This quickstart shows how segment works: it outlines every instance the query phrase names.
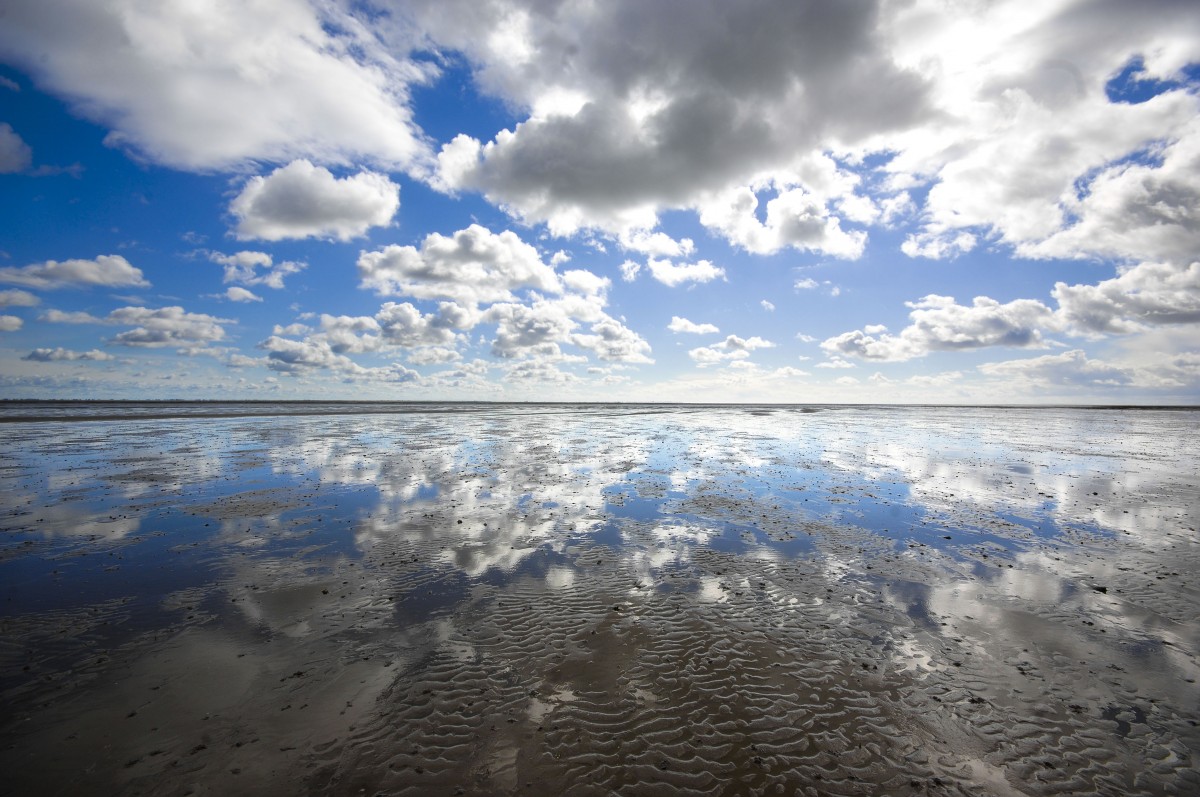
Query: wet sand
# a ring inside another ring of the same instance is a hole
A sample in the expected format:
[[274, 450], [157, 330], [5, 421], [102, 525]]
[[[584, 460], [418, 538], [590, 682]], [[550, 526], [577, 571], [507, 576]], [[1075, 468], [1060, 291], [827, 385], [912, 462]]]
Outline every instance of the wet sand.
[[0, 794], [670, 794], [999, 795], [1200, 793], [1200, 533], [1200, 411], [1056, 409], [631, 407], [432, 405], [384, 413], [322, 408], [321, 413], [202, 410], [33, 414], [0, 427]]

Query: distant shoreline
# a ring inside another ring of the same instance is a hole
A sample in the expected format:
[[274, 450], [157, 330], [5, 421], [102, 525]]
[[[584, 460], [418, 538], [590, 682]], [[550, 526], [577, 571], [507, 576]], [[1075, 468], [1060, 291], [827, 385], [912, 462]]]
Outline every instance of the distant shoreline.
[[639, 410], [720, 410], [797, 411], [803, 413], [846, 410], [908, 411], [923, 410], [1146, 411], [1198, 411], [1200, 405], [944, 404], [723, 403], [715, 402], [514, 401], [358, 400], [269, 400], [165, 399], [153, 400], [99, 399], [0, 399], [0, 424], [15, 423], [145, 420], [167, 420], [179, 418], [220, 418], [370, 414], [375, 415], [432, 412], [468, 412], [494, 410], [553, 409], [634, 411]]

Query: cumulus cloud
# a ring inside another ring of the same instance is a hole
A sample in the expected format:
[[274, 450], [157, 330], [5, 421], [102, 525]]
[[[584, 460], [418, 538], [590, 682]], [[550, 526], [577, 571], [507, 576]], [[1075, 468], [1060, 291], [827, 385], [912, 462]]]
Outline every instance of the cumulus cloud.
[[[638, 334], [604, 312], [602, 296], [568, 296], [557, 299], [536, 299], [528, 305], [517, 303], [496, 303], [481, 315], [481, 320], [496, 324], [496, 336], [492, 344], [492, 354], [503, 359], [535, 359], [545, 361], [561, 361], [570, 357], [562, 352], [561, 344], [571, 344], [593, 352], [602, 360], [630, 363], [651, 363], [649, 344]], [[586, 332], [578, 331], [582, 323], [589, 325]]]
[[223, 296], [230, 301], [241, 303], [258, 302], [262, 302], [263, 299], [249, 290], [238, 286], [230, 286]]
[[773, 312], [776, 308], [775, 304], [765, 299], [760, 301], [760, 305], [765, 311], [769, 312]]
[[756, 336], [745, 339], [735, 335], [729, 335], [725, 340], [715, 344], [690, 350], [689, 355], [701, 368], [724, 361], [731, 360], [735, 361], [747, 359], [753, 351], [762, 348], [770, 348], [776, 346], [772, 342]]
[[[441, 303], [436, 313], [423, 314], [410, 303], [386, 302], [374, 316], [338, 316], [323, 314], [318, 317], [319, 331], [313, 333], [310, 327], [300, 324], [275, 328], [274, 334], [257, 345], [267, 352], [268, 368], [292, 374], [321, 369], [361, 375], [374, 372], [355, 363], [348, 355], [388, 351], [400, 348], [419, 348], [422, 353], [410, 356], [411, 362], [444, 362], [459, 358], [454, 346], [458, 340], [458, 331], [470, 329], [478, 321], [478, 313], [450, 302]], [[396, 375], [374, 373], [378, 377], [393, 380]], [[306, 336], [301, 340], [289, 339], [293, 336]]]
[[9, 315], [0, 315], [0, 331], [9, 332], [21, 329], [23, 325], [22, 319], [18, 317]]
[[790, 167], [800, 152], [822, 148], [827, 141], [858, 142], [871, 133], [900, 128], [928, 111], [927, 89], [920, 78], [895, 66], [879, 33], [880, 9], [876, 4], [706, 3], [702, 7], [628, 1], [596, 8], [570, 4], [545, 7], [516, 2], [495, 2], [467, 13], [456, 3], [419, 3], [413, 12], [434, 38], [467, 53], [475, 64], [483, 88], [531, 111], [526, 120], [487, 143], [462, 139], [444, 150], [443, 172], [455, 186], [478, 189], [527, 220], [546, 221], [556, 230], [568, 230], [581, 224], [616, 228], [653, 217], [659, 208], [693, 206], [701, 195], [743, 184], [760, 171]]
[[484, 315], [484, 321], [496, 324], [496, 337], [492, 345], [492, 355], [506, 359], [522, 357], [558, 358], [561, 354], [559, 343], [566, 342], [578, 325], [568, 306], [560, 302], [542, 300], [528, 305], [512, 303], [494, 304]]
[[567, 270], [561, 276], [563, 285], [569, 290], [584, 294], [599, 294], [608, 290], [611, 286], [611, 280], [597, 275], [589, 271], [583, 270]]
[[[629, 0], [593, 5], [497, 0], [464, 15], [462, 2], [412, 3], [411, 15], [432, 38], [468, 55], [480, 86], [522, 112], [523, 120], [486, 142], [462, 136], [443, 148], [439, 166], [446, 184], [479, 191], [526, 222], [547, 222], [556, 235], [587, 227], [610, 231], [628, 250], [679, 260], [669, 238], [654, 240], [653, 225], [664, 209], [693, 209], [707, 228], [750, 252], [771, 253], [788, 246], [844, 259], [861, 256], [868, 227], [914, 217], [921, 226], [900, 247], [912, 257], [948, 258], [970, 251], [984, 240], [1001, 243], [1028, 257], [1108, 257], [1128, 261], [1189, 262], [1197, 249], [1200, 133], [1194, 77], [1180, 71], [1195, 58], [1200, 9], [1174, 0], [1096, 6], [1071, 0], [1029, 8], [1018, 2], [953, 5], [927, 0], [905, 3], [705, 3], [702, 10]], [[1131, 102], [1112, 94], [1111, 81], [1162, 80], [1157, 97]]]
[[885, 328], [877, 325], [831, 337], [821, 343], [821, 348], [831, 355], [840, 355], [878, 361], [901, 361], [923, 356], [931, 351], [962, 350], [992, 346], [1037, 347], [1045, 345], [1039, 329], [1055, 322], [1053, 313], [1049, 307], [1035, 300], [1017, 300], [1004, 304], [987, 297], [976, 297], [970, 306], [958, 305], [952, 297], [931, 294], [915, 302], [906, 303], [912, 310], [909, 315], [911, 323], [896, 335], [886, 334]]
[[1200, 120], [1195, 117], [1200, 108], [1193, 104], [1190, 108], [1192, 117], [1177, 139], [1153, 148], [1146, 159], [1124, 160], [1101, 170], [1081, 192], [1068, 194], [1062, 201], [1068, 216], [1076, 221], [1040, 241], [1018, 246], [1018, 252], [1030, 257], [1102, 257], [1188, 263], [1200, 249], [1200, 134]]
[[275, 289], [283, 289], [286, 277], [304, 270], [307, 266], [305, 262], [289, 261], [274, 263], [271, 254], [255, 251], [241, 251], [231, 255], [214, 252], [209, 253], [210, 260], [223, 266], [223, 282], [228, 283], [235, 283], [243, 285], [262, 285]]
[[0, 173], [14, 173], [24, 171], [32, 165], [32, 150], [8, 123], [0, 123]]
[[112, 311], [105, 319], [106, 323], [117, 325], [130, 325], [134, 328], [118, 334], [110, 341], [114, 344], [135, 347], [158, 347], [173, 346], [183, 348], [191, 348], [222, 340], [226, 334], [222, 325], [230, 321], [201, 313], [189, 313], [177, 305], [152, 310], [144, 307], [125, 307]]
[[[369, 350], [334, 335], [318, 334], [299, 341], [273, 335], [257, 344], [258, 348], [266, 351], [265, 363], [270, 370], [296, 377], [325, 372], [333, 375], [345, 382], [366, 382], [400, 384], [420, 382], [423, 378], [420, 373], [397, 363], [376, 367], [364, 367], [341, 352]], [[370, 317], [339, 317], [325, 316], [329, 330], [348, 329], [354, 332], [368, 332], [379, 328]]]
[[86, 351], [75, 351], [59, 347], [55, 348], [37, 348], [21, 359], [29, 361], [45, 362], [64, 361], [107, 361], [115, 359], [112, 355], [97, 349]]
[[675, 287], [688, 283], [705, 283], [717, 279], [726, 277], [723, 269], [713, 265], [709, 260], [700, 260], [694, 263], [673, 264], [669, 261], [650, 258], [647, 262], [647, 266], [653, 278], [670, 287]]
[[419, 346], [449, 346], [456, 341], [456, 330], [469, 330], [478, 322], [478, 314], [473, 308], [465, 308], [453, 302], [441, 302], [436, 314], [422, 314], [410, 303], [385, 302], [374, 318], [379, 322], [382, 339], [388, 344], [408, 348]]
[[588, 334], [574, 334], [569, 341], [582, 348], [593, 351], [601, 360], [631, 363], [652, 364], [653, 360], [648, 356], [651, 350], [650, 345], [638, 334], [617, 320], [610, 317], [606, 317], [592, 324]]
[[0, 282], [38, 289], [53, 289], [67, 287], [99, 286], [106, 287], [149, 287], [150, 283], [145, 279], [141, 270], [133, 266], [121, 255], [102, 255], [92, 259], [75, 259], [63, 261], [50, 260], [22, 267], [10, 267], [0, 268]]
[[1122, 269], [1117, 277], [1092, 285], [1069, 285], [1057, 282], [1052, 294], [1061, 306], [1059, 312], [1064, 323], [1070, 328], [1082, 334], [1129, 333], [1151, 326], [1200, 322], [1200, 260], [1182, 268], [1166, 263], [1144, 263]]
[[351, 11], [336, 3], [303, 3], [284, 0], [221, 0], [205, 4], [146, 3], [135, 0], [42, 0], [8, 6], [0, 33], [0, 58], [26, 70], [39, 86], [68, 99], [77, 112], [112, 129], [105, 143], [130, 149], [140, 157], [177, 168], [201, 171], [229, 168], [255, 162], [285, 162], [300, 158], [338, 165], [365, 161], [418, 170], [428, 149], [408, 110], [408, 86], [429, 76], [435, 67], [407, 59], [402, 41], [388, 51]]
[[718, 327], [709, 323], [695, 323], [685, 318], [677, 316], [673, 316], [668, 328], [672, 332], [679, 333], [704, 334], [719, 333]]
[[239, 239], [260, 239], [272, 241], [313, 237], [331, 238], [344, 241], [366, 234], [370, 227], [388, 225], [399, 208], [399, 187], [384, 175], [368, 171], [338, 179], [327, 169], [302, 158], [273, 171], [270, 175], [252, 177], [230, 205], [230, 211], [237, 219], [236, 234]]
[[479, 225], [472, 225], [449, 236], [434, 232], [425, 238], [420, 248], [393, 245], [371, 252], [363, 252], [357, 261], [361, 287], [373, 290], [380, 295], [408, 296], [420, 299], [444, 298], [469, 303], [510, 301], [516, 289], [529, 288], [560, 294], [563, 286], [553, 268], [543, 262], [536, 249], [523, 241], [511, 230], [496, 234]]
[[258, 344], [259, 348], [267, 351], [268, 368], [283, 373], [294, 374], [312, 370], [327, 369], [346, 371], [356, 371], [359, 367], [350, 358], [334, 352], [326, 339], [309, 339], [298, 341], [272, 335]]
[[1194, 167], [1187, 173], [1197, 148], [1197, 97], [1179, 84], [1144, 102], [1120, 102], [1109, 96], [1108, 85], [1135, 57], [1143, 57], [1146, 77], [1173, 78], [1193, 58], [1200, 11], [1194, 5], [1167, 1], [1148, 5], [1106, 5], [1100, 10], [1086, 3], [1043, 4], [1033, 12], [1019, 3], [997, 3], [939, 14], [920, 2], [897, 12], [895, 57], [932, 81], [945, 118], [892, 139], [898, 155], [886, 165], [898, 184], [931, 184], [922, 212], [924, 230], [907, 241], [904, 250], [913, 256], [946, 257], [971, 249], [980, 231], [1030, 257], [1079, 257], [1100, 252], [1123, 259], [1159, 259], [1181, 239], [1179, 227], [1155, 230], [1151, 219], [1159, 205], [1182, 211], [1196, 186]]
[[565, 384], [581, 382], [580, 378], [574, 374], [560, 369], [557, 364], [551, 361], [539, 360], [524, 360], [505, 367], [504, 380], [512, 382], [533, 382], [555, 384]]
[[0, 307], [30, 307], [38, 305], [40, 301], [38, 297], [26, 291], [15, 289], [10, 290], [0, 290]]
[[838, 216], [832, 215], [824, 202], [799, 187], [783, 190], [766, 204], [766, 222], [758, 220], [757, 210], [759, 202], [754, 192], [746, 186], [725, 192], [699, 205], [701, 224], [721, 233], [732, 242], [752, 253], [768, 255], [788, 246], [847, 259], [856, 259], [862, 255], [868, 238], [864, 231], [845, 231]]

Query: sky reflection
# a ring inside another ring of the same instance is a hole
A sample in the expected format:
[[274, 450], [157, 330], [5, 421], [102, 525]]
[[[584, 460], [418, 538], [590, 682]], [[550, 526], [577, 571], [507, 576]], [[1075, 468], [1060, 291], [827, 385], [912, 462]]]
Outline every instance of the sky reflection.
[[[988, 661], [975, 683], [1010, 691], [1035, 667], [1070, 660], [1085, 668], [1045, 676], [1058, 689], [1100, 667], [1137, 668], [1141, 684], [1163, 700], [1194, 700], [1200, 625], [1188, 583], [1196, 550], [1198, 425], [1195, 413], [1004, 410], [981, 422], [975, 409], [857, 409], [759, 414], [732, 408], [648, 413], [602, 408], [528, 414], [482, 410], [475, 413], [109, 421], [7, 424], [3, 440], [0, 620], [14, 641], [2, 653], [4, 694], [22, 700], [89, 690], [78, 673], [161, 654], [161, 644], [192, 644], [201, 634], [263, 666], [308, 671], [294, 660], [332, 663], [352, 649], [360, 661], [380, 662], [363, 684], [414, 673], [439, 656], [482, 662], [495, 653], [478, 631], [516, 603], [555, 601], [604, 616], [629, 633], [673, 595], [697, 612], [720, 611], [752, 628], [816, 622], [826, 628], [860, 629], [854, 638], [906, 677], [948, 679]], [[1118, 698], [1098, 693], [1091, 698], [1098, 716]]]

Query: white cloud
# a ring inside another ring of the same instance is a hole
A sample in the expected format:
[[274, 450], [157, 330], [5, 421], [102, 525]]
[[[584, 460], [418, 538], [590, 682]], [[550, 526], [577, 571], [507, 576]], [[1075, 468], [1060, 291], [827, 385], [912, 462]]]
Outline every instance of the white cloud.
[[359, 368], [350, 358], [333, 352], [328, 341], [321, 339], [309, 339], [298, 341], [276, 336], [272, 336], [257, 344], [259, 348], [267, 351], [267, 364], [270, 369], [283, 373], [294, 374], [312, 370], [325, 369], [352, 372]]
[[717, 279], [726, 277], [723, 269], [713, 265], [709, 260], [701, 260], [695, 263], [675, 265], [668, 261], [650, 258], [647, 262], [647, 266], [652, 276], [660, 282], [670, 287], [675, 287], [688, 283], [705, 283]]
[[959, 231], [941, 232], [925, 232], [907, 235], [901, 246], [901, 251], [910, 257], [920, 257], [934, 259], [949, 259], [969, 252], [976, 246], [977, 238], [971, 233]]
[[0, 307], [30, 307], [38, 305], [40, 301], [38, 297], [26, 291], [15, 289], [10, 290], [0, 290]]
[[[562, 353], [561, 344], [570, 344], [594, 352], [601, 360], [643, 364], [651, 363], [649, 344], [635, 332], [603, 311], [603, 295], [568, 295], [558, 299], [537, 298], [528, 305], [516, 303], [496, 303], [481, 315], [481, 321], [496, 324], [496, 336], [492, 343], [492, 355], [505, 359], [534, 359], [547, 362], [565, 361], [573, 356]], [[578, 332], [581, 323], [590, 325], [587, 332]], [[587, 358], [575, 357], [580, 362]]]
[[816, 364], [816, 368], [831, 369], [847, 369], [856, 367], [855, 364], [841, 357], [835, 355], [823, 362]]
[[561, 276], [563, 285], [569, 290], [587, 295], [605, 293], [611, 286], [611, 280], [597, 275], [589, 271], [583, 270], [567, 270]]
[[1033, 257], [1102, 257], [1187, 263], [1194, 259], [1200, 249], [1200, 136], [1199, 104], [1191, 104], [1192, 119], [1177, 139], [1155, 149], [1150, 155], [1151, 162], [1123, 161], [1101, 170], [1078, 196], [1073, 193], [1064, 198], [1063, 205], [1073, 222], [1043, 240], [1018, 246], [1018, 253]]
[[663, 258], [674, 258], [685, 257], [691, 254], [695, 248], [694, 242], [688, 238], [684, 238], [678, 241], [661, 232], [651, 232], [639, 229], [620, 231], [618, 238], [618, 242], [623, 249], [637, 252], [654, 257]]
[[653, 360], [648, 356], [652, 348], [643, 338], [620, 322], [610, 317], [606, 317], [590, 325], [590, 334], [576, 334], [571, 336], [570, 342], [582, 348], [593, 351], [601, 360], [630, 363], [652, 364]]
[[[750, 182], [759, 172], [791, 169], [800, 154], [823, 150], [831, 140], [850, 146], [872, 133], [902, 127], [928, 112], [927, 90], [918, 76], [895, 67], [879, 32], [879, 9], [870, 4], [706, 4], [701, 12], [630, 0], [597, 6], [561, 4], [550, 7], [501, 0], [482, 6], [464, 3], [427, 4], [414, 13], [434, 39], [469, 54], [483, 88], [530, 112], [528, 119], [485, 144], [462, 139], [445, 150], [443, 168], [457, 187], [478, 189], [528, 221], [546, 220], [557, 233], [582, 225], [611, 229], [646, 228], [659, 209], [694, 206], [702, 197]], [[782, 231], [781, 242], [813, 241], [810, 231]], [[741, 43], [735, 57], [729, 43]]]
[[[1195, 152], [1197, 98], [1181, 86], [1139, 104], [1109, 101], [1105, 84], [1136, 56], [1143, 56], [1155, 76], [1171, 77], [1194, 56], [1200, 11], [1184, 4], [1161, 3], [1092, 7], [1085, 3], [1040, 4], [1033, 12], [1021, 3], [997, 3], [937, 13], [918, 3], [896, 15], [895, 57], [932, 80], [945, 118], [892, 139], [898, 155], [887, 167], [901, 184], [933, 184], [923, 209], [924, 229], [904, 245], [908, 254], [944, 258], [972, 248], [978, 232], [1012, 246], [1026, 256], [1079, 257], [1102, 250], [1121, 259], [1161, 259], [1164, 251], [1135, 238], [1177, 239], [1179, 230], [1151, 230], [1145, 210], [1154, 211], [1153, 194], [1181, 210], [1179, 187], [1196, 190], [1195, 168], [1187, 175], [1185, 151]], [[1137, 154], [1162, 147], [1182, 149], [1177, 164], [1151, 165]], [[1122, 203], [1116, 197], [1135, 198], [1122, 215], [1109, 213]], [[1174, 182], [1170, 193], [1159, 190]]]
[[103, 321], [108, 324], [133, 326], [134, 328], [118, 334], [110, 342], [114, 344], [135, 347], [158, 347], [173, 346], [188, 349], [224, 339], [225, 333], [222, 324], [232, 322], [201, 313], [190, 313], [175, 305], [153, 310], [143, 307], [125, 307], [112, 311]]
[[1072, 350], [1059, 354], [1047, 355], [1034, 358], [981, 364], [978, 369], [987, 376], [1037, 385], [1063, 385], [1097, 387], [1110, 387], [1128, 384], [1134, 381], [1133, 371], [1103, 361], [1090, 359], [1082, 350]]
[[0, 123], [0, 173], [16, 173], [28, 169], [32, 164], [32, 150], [8, 123]]
[[709, 323], [695, 323], [685, 318], [677, 316], [673, 316], [668, 328], [671, 331], [677, 333], [704, 334], [719, 333], [718, 327]]
[[226, 359], [225, 364], [231, 368], [237, 368], [254, 367], [267, 365], [267, 358], [261, 358], [251, 357], [237, 353], [233, 353]]
[[818, 288], [820, 284], [815, 280], [811, 278], [802, 278], [797, 280], [793, 283], [793, 287], [798, 290], [812, 290]]
[[496, 337], [492, 345], [492, 354], [505, 360], [521, 357], [558, 358], [561, 352], [558, 344], [567, 341], [578, 325], [567, 306], [559, 302], [541, 300], [529, 305], [510, 303], [494, 304], [484, 315], [484, 320], [497, 325]]
[[357, 261], [362, 287], [373, 290], [380, 295], [409, 296], [415, 298], [446, 298], [469, 304], [512, 300], [514, 289], [529, 288], [560, 294], [562, 287], [558, 275], [542, 261], [536, 249], [523, 241], [511, 230], [496, 234], [478, 225], [472, 225], [450, 237], [433, 232], [425, 238], [420, 249], [410, 246], [391, 245], [373, 252], [363, 252]]
[[1179, 267], [1165, 263], [1144, 263], [1120, 270], [1118, 277], [1092, 285], [1069, 285], [1057, 282], [1052, 294], [1060, 305], [1059, 313], [1068, 327], [1082, 334], [1114, 333], [1118, 334], [1134, 332], [1147, 326], [1200, 322], [1200, 260], [1185, 267]]
[[408, 353], [407, 358], [408, 362], [414, 365], [424, 365], [441, 364], [458, 361], [462, 359], [461, 355], [456, 351], [447, 347], [433, 346], [427, 346], [414, 349]]
[[[356, 363], [346, 355], [390, 351], [400, 348], [416, 350], [408, 358], [415, 364], [452, 361], [460, 357], [454, 349], [459, 337], [457, 330], [470, 329], [478, 320], [478, 312], [449, 302], [441, 302], [437, 313], [423, 314], [410, 303], [385, 302], [374, 316], [336, 316], [321, 313], [318, 320], [320, 331], [313, 334], [311, 328], [302, 324], [275, 327], [274, 334], [257, 345], [267, 352], [267, 366], [273, 370], [291, 374], [320, 370], [329, 370], [340, 374], [384, 381], [412, 381], [414, 373], [395, 364], [384, 370], [367, 368]], [[288, 339], [293, 336], [306, 335], [301, 341]]]
[[79, 311], [65, 312], [54, 309], [49, 309], [38, 318], [44, 321], [52, 323], [85, 324], [102, 324], [106, 321], [87, 312]]
[[567, 384], [581, 381], [576, 375], [561, 370], [554, 362], [534, 359], [514, 363], [506, 368], [504, 380], [514, 382], [534, 382], [556, 384]]
[[[1102, 6], [1063, 0], [1029, 9], [1023, 2], [947, 5], [937, 0], [818, 5], [772, 2], [706, 5], [703, 13], [681, 15], [673, 6], [622, 0], [596, 5], [493, 0], [484, 7], [448, 0], [418, 6], [413, 15], [434, 40], [467, 53], [480, 86], [526, 116], [485, 143], [463, 136], [444, 149], [442, 169], [456, 188], [478, 190], [523, 220], [547, 222], [555, 235], [591, 226], [628, 242], [635, 230], [649, 236], [662, 211], [693, 209], [708, 228], [751, 252], [770, 253], [789, 246], [842, 258], [858, 258], [867, 237], [849, 224], [889, 226], [908, 218], [921, 224], [900, 247], [912, 257], [952, 258], [986, 241], [1009, 245], [1025, 256], [1185, 262], [1195, 258], [1200, 187], [1200, 98], [1178, 71], [1195, 58], [1200, 11], [1193, 3], [1161, 2]], [[1135, 56], [1144, 59], [1143, 77], [1180, 81], [1146, 102], [1113, 102], [1105, 87]], [[868, 155], [880, 156], [882, 167], [866, 167]], [[660, 250], [647, 255], [679, 259], [678, 253]]]
[[23, 322], [21, 318], [9, 315], [0, 315], [0, 331], [7, 332], [16, 331], [22, 328]]
[[1045, 304], [1032, 300], [1017, 300], [1003, 304], [987, 297], [976, 297], [971, 306], [959, 305], [950, 297], [931, 294], [918, 301], [906, 303], [912, 310], [909, 315], [911, 323], [897, 335], [881, 334], [883, 327], [875, 326], [844, 333], [823, 341], [821, 346], [827, 353], [879, 361], [901, 361], [923, 356], [931, 351], [972, 349], [992, 346], [1039, 347], [1044, 345], [1039, 328], [1055, 324], [1054, 314]]
[[258, 176], [251, 178], [230, 205], [230, 212], [238, 218], [236, 232], [239, 239], [262, 239], [271, 241], [313, 237], [323, 237], [346, 241], [365, 234], [370, 227], [388, 225], [399, 208], [399, 187], [384, 175], [368, 171], [338, 179], [327, 169], [301, 159], [279, 168], [266, 177]]
[[770, 348], [776, 346], [772, 342], [756, 336], [745, 339], [735, 335], [729, 335], [725, 340], [715, 344], [690, 350], [689, 355], [701, 368], [727, 360], [742, 360], [749, 357], [752, 351], [762, 348]]
[[60, 361], [107, 361], [115, 359], [112, 355], [97, 349], [80, 352], [57, 347], [52, 349], [48, 348], [37, 348], [21, 359], [29, 361], [45, 362]]
[[760, 301], [762, 308], [768, 312], [772, 312], [777, 308], [773, 303], [765, 299]]
[[403, 41], [385, 49], [353, 12], [336, 3], [306, 3], [283, 0], [219, 0], [203, 3], [147, 3], [136, 0], [41, 0], [6, 6], [5, 23], [0, 29], [0, 58], [27, 70], [41, 87], [69, 100], [77, 112], [112, 129], [105, 143], [133, 150], [139, 157], [186, 170], [224, 169], [256, 162], [285, 162], [300, 158], [339, 165], [365, 161], [419, 169], [428, 148], [410, 120], [407, 90], [434, 68], [407, 60]]
[[633, 281], [637, 276], [641, 269], [641, 265], [634, 261], [630, 260], [625, 260], [620, 266], [620, 270], [623, 280], [627, 282]]
[[78, 259], [63, 261], [50, 260], [22, 267], [10, 267], [0, 268], [0, 283], [14, 284], [37, 289], [51, 289], [67, 287], [99, 286], [108, 287], [147, 287], [151, 284], [146, 281], [141, 270], [132, 266], [125, 258], [119, 255], [101, 255], [92, 260]]
[[418, 346], [448, 346], [454, 343], [457, 337], [456, 330], [469, 330], [478, 322], [478, 313], [472, 308], [464, 308], [453, 302], [441, 302], [437, 314], [422, 314], [410, 303], [385, 302], [374, 318], [379, 322], [380, 333], [384, 342], [390, 345], [408, 348]]
[[[304, 270], [307, 266], [305, 262], [289, 261], [274, 263], [272, 256], [264, 252], [250, 251], [241, 251], [231, 255], [214, 252], [208, 254], [211, 261], [223, 266], [224, 274], [223, 279], [224, 283], [236, 283], [244, 285], [263, 285], [275, 289], [283, 289], [286, 277]], [[260, 268], [264, 269], [264, 273], [258, 273]]]
[[831, 213], [823, 201], [800, 188], [783, 189], [767, 203], [765, 223], [757, 217], [758, 198], [748, 186], [724, 192], [700, 204], [700, 223], [721, 233], [732, 242], [755, 254], [771, 254], [787, 246], [854, 260], [863, 254], [867, 238], [865, 231], [843, 231], [839, 218]]
[[238, 286], [230, 286], [224, 295], [229, 301], [241, 303], [254, 302], [262, 302], [263, 298], [246, 289]]

